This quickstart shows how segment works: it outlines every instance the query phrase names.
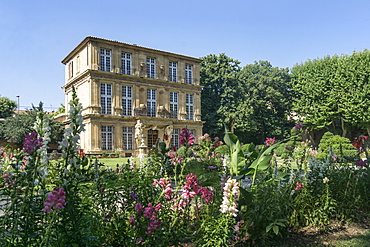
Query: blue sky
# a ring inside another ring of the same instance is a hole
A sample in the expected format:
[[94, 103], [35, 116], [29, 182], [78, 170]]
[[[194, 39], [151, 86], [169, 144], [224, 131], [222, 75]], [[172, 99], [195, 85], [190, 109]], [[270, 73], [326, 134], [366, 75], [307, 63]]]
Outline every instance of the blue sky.
[[19, 94], [21, 108], [28, 107], [43, 102], [46, 110], [55, 109], [64, 103], [64, 95], [61, 88], [64, 83], [64, 67], [61, 61], [75, 46], [87, 36], [94, 36], [196, 57], [223, 53], [232, 58], [240, 61], [243, 66], [259, 60], [266, 60], [276, 67], [292, 67], [309, 59], [314, 59], [336, 54], [348, 54], [370, 48], [370, 1], [360, 0], [267, 0], [263, 1], [239, 0], [189, 0], [185, 1], [171, 0], [142, 0], [136, 1], [118, 0], [112, 1], [58, 0], [0, 0], [0, 95], [16, 101]]

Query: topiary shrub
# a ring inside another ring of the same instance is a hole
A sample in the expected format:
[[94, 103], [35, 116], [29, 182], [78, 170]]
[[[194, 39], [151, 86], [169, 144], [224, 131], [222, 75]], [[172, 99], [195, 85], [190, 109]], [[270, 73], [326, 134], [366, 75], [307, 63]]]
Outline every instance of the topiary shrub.
[[330, 132], [326, 132], [320, 141], [319, 146], [319, 153], [315, 156], [317, 159], [324, 160], [328, 157], [328, 153], [332, 151], [336, 156], [344, 157], [342, 156], [349, 156], [353, 157], [357, 155], [357, 149], [352, 145], [350, 140], [347, 138], [336, 135]]

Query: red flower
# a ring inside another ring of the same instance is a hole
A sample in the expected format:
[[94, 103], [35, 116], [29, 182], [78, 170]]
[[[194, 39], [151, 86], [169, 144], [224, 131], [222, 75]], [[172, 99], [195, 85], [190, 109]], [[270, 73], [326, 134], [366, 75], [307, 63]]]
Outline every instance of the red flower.
[[354, 140], [352, 144], [354, 147], [358, 148], [362, 147], [363, 144], [368, 137], [368, 136], [361, 135], [361, 136], [354, 138]]

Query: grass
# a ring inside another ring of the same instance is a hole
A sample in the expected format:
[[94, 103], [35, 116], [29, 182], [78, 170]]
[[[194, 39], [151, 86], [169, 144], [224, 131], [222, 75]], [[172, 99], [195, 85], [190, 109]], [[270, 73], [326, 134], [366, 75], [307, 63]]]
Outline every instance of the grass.
[[[128, 162], [129, 158], [100, 158], [97, 160], [101, 163], [104, 163], [104, 165], [109, 167], [116, 168], [117, 163], [119, 165], [120, 165]], [[133, 161], [139, 162], [139, 158], [133, 158]]]
[[359, 247], [370, 246], [370, 230], [365, 233], [365, 234], [354, 236], [351, 240], [339, 241], [335, 244], [335, 246], [342, 247]]

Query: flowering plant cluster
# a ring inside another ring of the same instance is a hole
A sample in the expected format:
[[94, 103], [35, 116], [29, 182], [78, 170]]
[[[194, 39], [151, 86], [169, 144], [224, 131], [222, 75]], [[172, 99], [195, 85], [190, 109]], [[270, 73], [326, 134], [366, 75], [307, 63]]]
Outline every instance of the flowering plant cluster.
[[189, 147], [193, 146], [195, 137], [194, 136], [187, 128], [182, 128], [182, 130], [180, 134], [179, 141], [180, 145], [187, 147]]
[[166, 200], [170, 200], [173, 193], [173, 191], [171, 187], [171, 180], [167, 178], [160, 178], [159, 181], [156, 179], [154, 179], [154, 182], [152, 184], [155, 186], [160, 186], [163, 191], [164, 195], [164, 198], [165, 196]]
[[238, 213], [237, 204], [238, 204], [239, 194], [239, 182], [236, 181], [236, 179], [229, 178], [225, 184], [224, 188], [223, 189], [223, 197], [222, 204], [219, 210], [223, 213], [229, 213], [233, 216], [236, 217]]
[[[285, 143], [282, 147], [288, 146], [287, 151], [295, 165], [277, 165], [279, 157], [274, 152], [276, 138], [266, 138], [265, 147], [258, 149], [253, 147], [244, 152], [237, 137], [230, 134], [224, 140], [227, 146], [217, 149], [223, 142], [206, 134], [199, 138], [199, 146], [194, 143], [195, 137], [184, 127], [180, 135], [181, 149], [172, 152], [165, 146], [151, 152], [148, 159], [142, 159], [137, 164], [131, 158], [126, 163], [109, 168], [97, 160], [89, 159], [79, 149], [78, 141], [84, 128], [80, 105], [73, 89], [73, 99], [70, 103], [70, 125], [65, 131], [64, 140], [60, 142], [63, 159], [50, 161], [46, 155], [46, 145], [49, 139], [48, 119], [40, 114], [33, 132], [25, 138], [24, 151], [10, 151], [0, 148], [0, 194], [5, 204], [1, 206], [0, 223], [0, 246], [70, 246], [180, 246], [185, 241], [201, 246], [229, 246], [233, 244], [268, 246], [269, 238], [283, 236], [288, 230], [308, 225], [324, 228], [333, 218], [347, 219], [361, 211], [368, 213], [365, 207], [370, 199], [370, 192], [367, 188], [370, 174], [366, 161], [357, 156], [346, 162], [337, 152], [332, 152], [326, 161], [318, 160], [306, 154], [312, 149], [308, 142], [297, 143], [303, 147], [299, 153], [294, 143]], [[361, 151], [366, 152], [366, 137], [353, 142]], [[304, 126], [299, 122], [295, 127], [296, 132]], [[48, 194], [48, 188], [54, 187], [53, 191]], [[166, 168], [172, 165], [174, 172]]]
[[66, 197], [65, 196], [64, 188], [55, 188], [52, 193], [49, 193], [47, 198], [44, 204], [45, 206], [42, 210], [49, 213], [53, 211], [54, 210], [56, 211], [60, 209], [64, 208], [67, 202], [65, 200]]
[[30, 135], [24, 134], [25, 139], [24, 142], [24, 152], [29, 153], [27, 154], [32, 154], [34, 151], [42, 146], [42, 138], [38, 138], [38, 134], [34, 131], [29, 134]]
[[210, 203], [212, 199], [213, 195], [212, 191], [206, 188], [205, 188], [198, 184], [198, 179], [196, 175], [192, 174], [188, 174], [186, 177], [186, 182], [184, 182], [183, 190], [181, 196], [181, 198], [186, 202], [184, 203], [189, 204], [190, 199], [197, 195], [202, 197], [204, 199], [205, 203]]
[[153, 232], [161, 227], [162, 220], [157, 217], [157, 213], [160, 211], [162, 204], [158, 204], [154, 207], [152, 203], [148, 203], [148, 206], [144, 208], [141, 204], [142, 203], [136, 203], [135, 207], [134, 208], [137, 213], [136, 219], [134, 215], [130, 215], [130, 217], [129, 222], [132, 227], [140, 227], [140, 223], [139, 222], [140, 218], [144, 217], [147, 221], [146, 234], [151, 235], [155, 233]]
[[275, 137], [273, 138], [266, 138], [266, 141], [264, 142], [266, 146], [272, 146], [272, 144], [276, 143], [276, 141]]

